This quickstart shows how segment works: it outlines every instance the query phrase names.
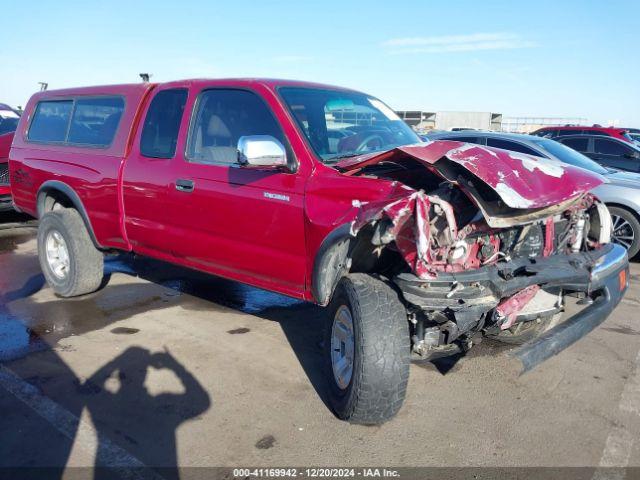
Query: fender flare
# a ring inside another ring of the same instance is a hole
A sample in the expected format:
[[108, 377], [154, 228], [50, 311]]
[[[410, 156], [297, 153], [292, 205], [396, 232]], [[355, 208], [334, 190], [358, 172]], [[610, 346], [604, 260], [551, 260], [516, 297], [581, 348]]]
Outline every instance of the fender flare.
[[45, 201], [48, 193], [53, 192], [59, 192], [67, 197], [74, 207], [80, 214], [86, 227], [92, 241], [98, 250], [103, 248], [96, 239], [92, 225], [86, 210], [79, 196], [70, 186], [63, 182], [56, 180], [48, 180], [42, 184], [38, 190], [37, 197], [37, 212], [38, 218], [41, 218], [45, 213]]
[[311, 288], [313, 297], [319, 305], [326, 306], [331, 299], [334, 289], [341, 278], [349, 271], [350, 263], [349, 259], [350, 247], [351, 242], [354, 238], [351, 232], [351, 223], [341, 225], [329, 233], [322, 242], [316, 254], [313, 267]]

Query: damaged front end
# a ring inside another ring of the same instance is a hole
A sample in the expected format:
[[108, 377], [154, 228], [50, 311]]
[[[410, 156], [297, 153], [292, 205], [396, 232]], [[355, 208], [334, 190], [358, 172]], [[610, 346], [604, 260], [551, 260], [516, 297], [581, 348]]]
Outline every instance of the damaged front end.
[[[537, 324], [549, 329], [563, 308], [565, 295], [574, 295], [591, 302], [608, 295], [607, 309], [615, 307], [626, 287], [627, 254], [610, 243], [611, 221], [607, 208], [587, 192], [602, 182], [599, 177], [583, 170], [516, 153], [457, 142], [438, 141], [398, 148], [378, 155], [344, 161], [337, 166], [346, 175], [368, 176], [394, 181], [394, 190], [386, 198], [367, 203], [353, 202], [357, 211], [350, 230], [353, 237], [365, 233], [373, 249], [368, 254], [382, 258], [390, 255], [403, 258], [384, 272], [399, 288], [407, 304], [412, 325], [412, 344], [415, 354], [427, 357], [452, 345], [468, 348], [476, 335], [510, 335]], [[561, 348], [551, 339], [535, 356], [537, 362], [524, 363], [527, 370], [586, 334], [583, 327], [566, 336]], [[594, 272], [603, 262], [615, 281], [594, 280]], [[597, 315], [600, 322], [607, 316]]]

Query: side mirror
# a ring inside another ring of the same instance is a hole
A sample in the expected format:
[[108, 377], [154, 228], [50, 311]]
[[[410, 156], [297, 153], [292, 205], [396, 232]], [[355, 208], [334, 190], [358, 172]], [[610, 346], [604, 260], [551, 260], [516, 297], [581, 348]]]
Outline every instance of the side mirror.
[[238, 162], [241, 166], [248, 167], [287, 167], [287, 161], [285, 147], [274, 137], [267, 135], [252, 135], [250, 136], [243, 136], [239, 138], [237, 146], [238, 154]]
[[635, 160], [640, 159], [640, 152], [638, 152], [632, 151], [634, 152], [626, 153], [624, 155], [625, 158], [633, 159]]

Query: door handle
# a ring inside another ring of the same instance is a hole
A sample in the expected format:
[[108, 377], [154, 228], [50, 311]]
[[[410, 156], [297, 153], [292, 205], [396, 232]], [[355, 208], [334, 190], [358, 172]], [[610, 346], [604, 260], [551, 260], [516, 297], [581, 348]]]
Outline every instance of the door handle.
[[194, 182], [191, 180], [181, 179], [177, 179], [176, 182], [175, 186], [176, 190], [184, 192], [192, 192], [194, 189]]

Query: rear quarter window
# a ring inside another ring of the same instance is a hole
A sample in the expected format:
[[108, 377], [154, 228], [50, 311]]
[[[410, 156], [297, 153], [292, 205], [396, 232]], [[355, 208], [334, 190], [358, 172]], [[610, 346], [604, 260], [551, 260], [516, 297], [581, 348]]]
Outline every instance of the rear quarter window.
[[169, 89], [158, 92], [153, 99], [147, 112], [141, 136], [140, 152], [144, 157], [169, 159], [174, 157], [182, 118], [189, 91], [185, 89]]

